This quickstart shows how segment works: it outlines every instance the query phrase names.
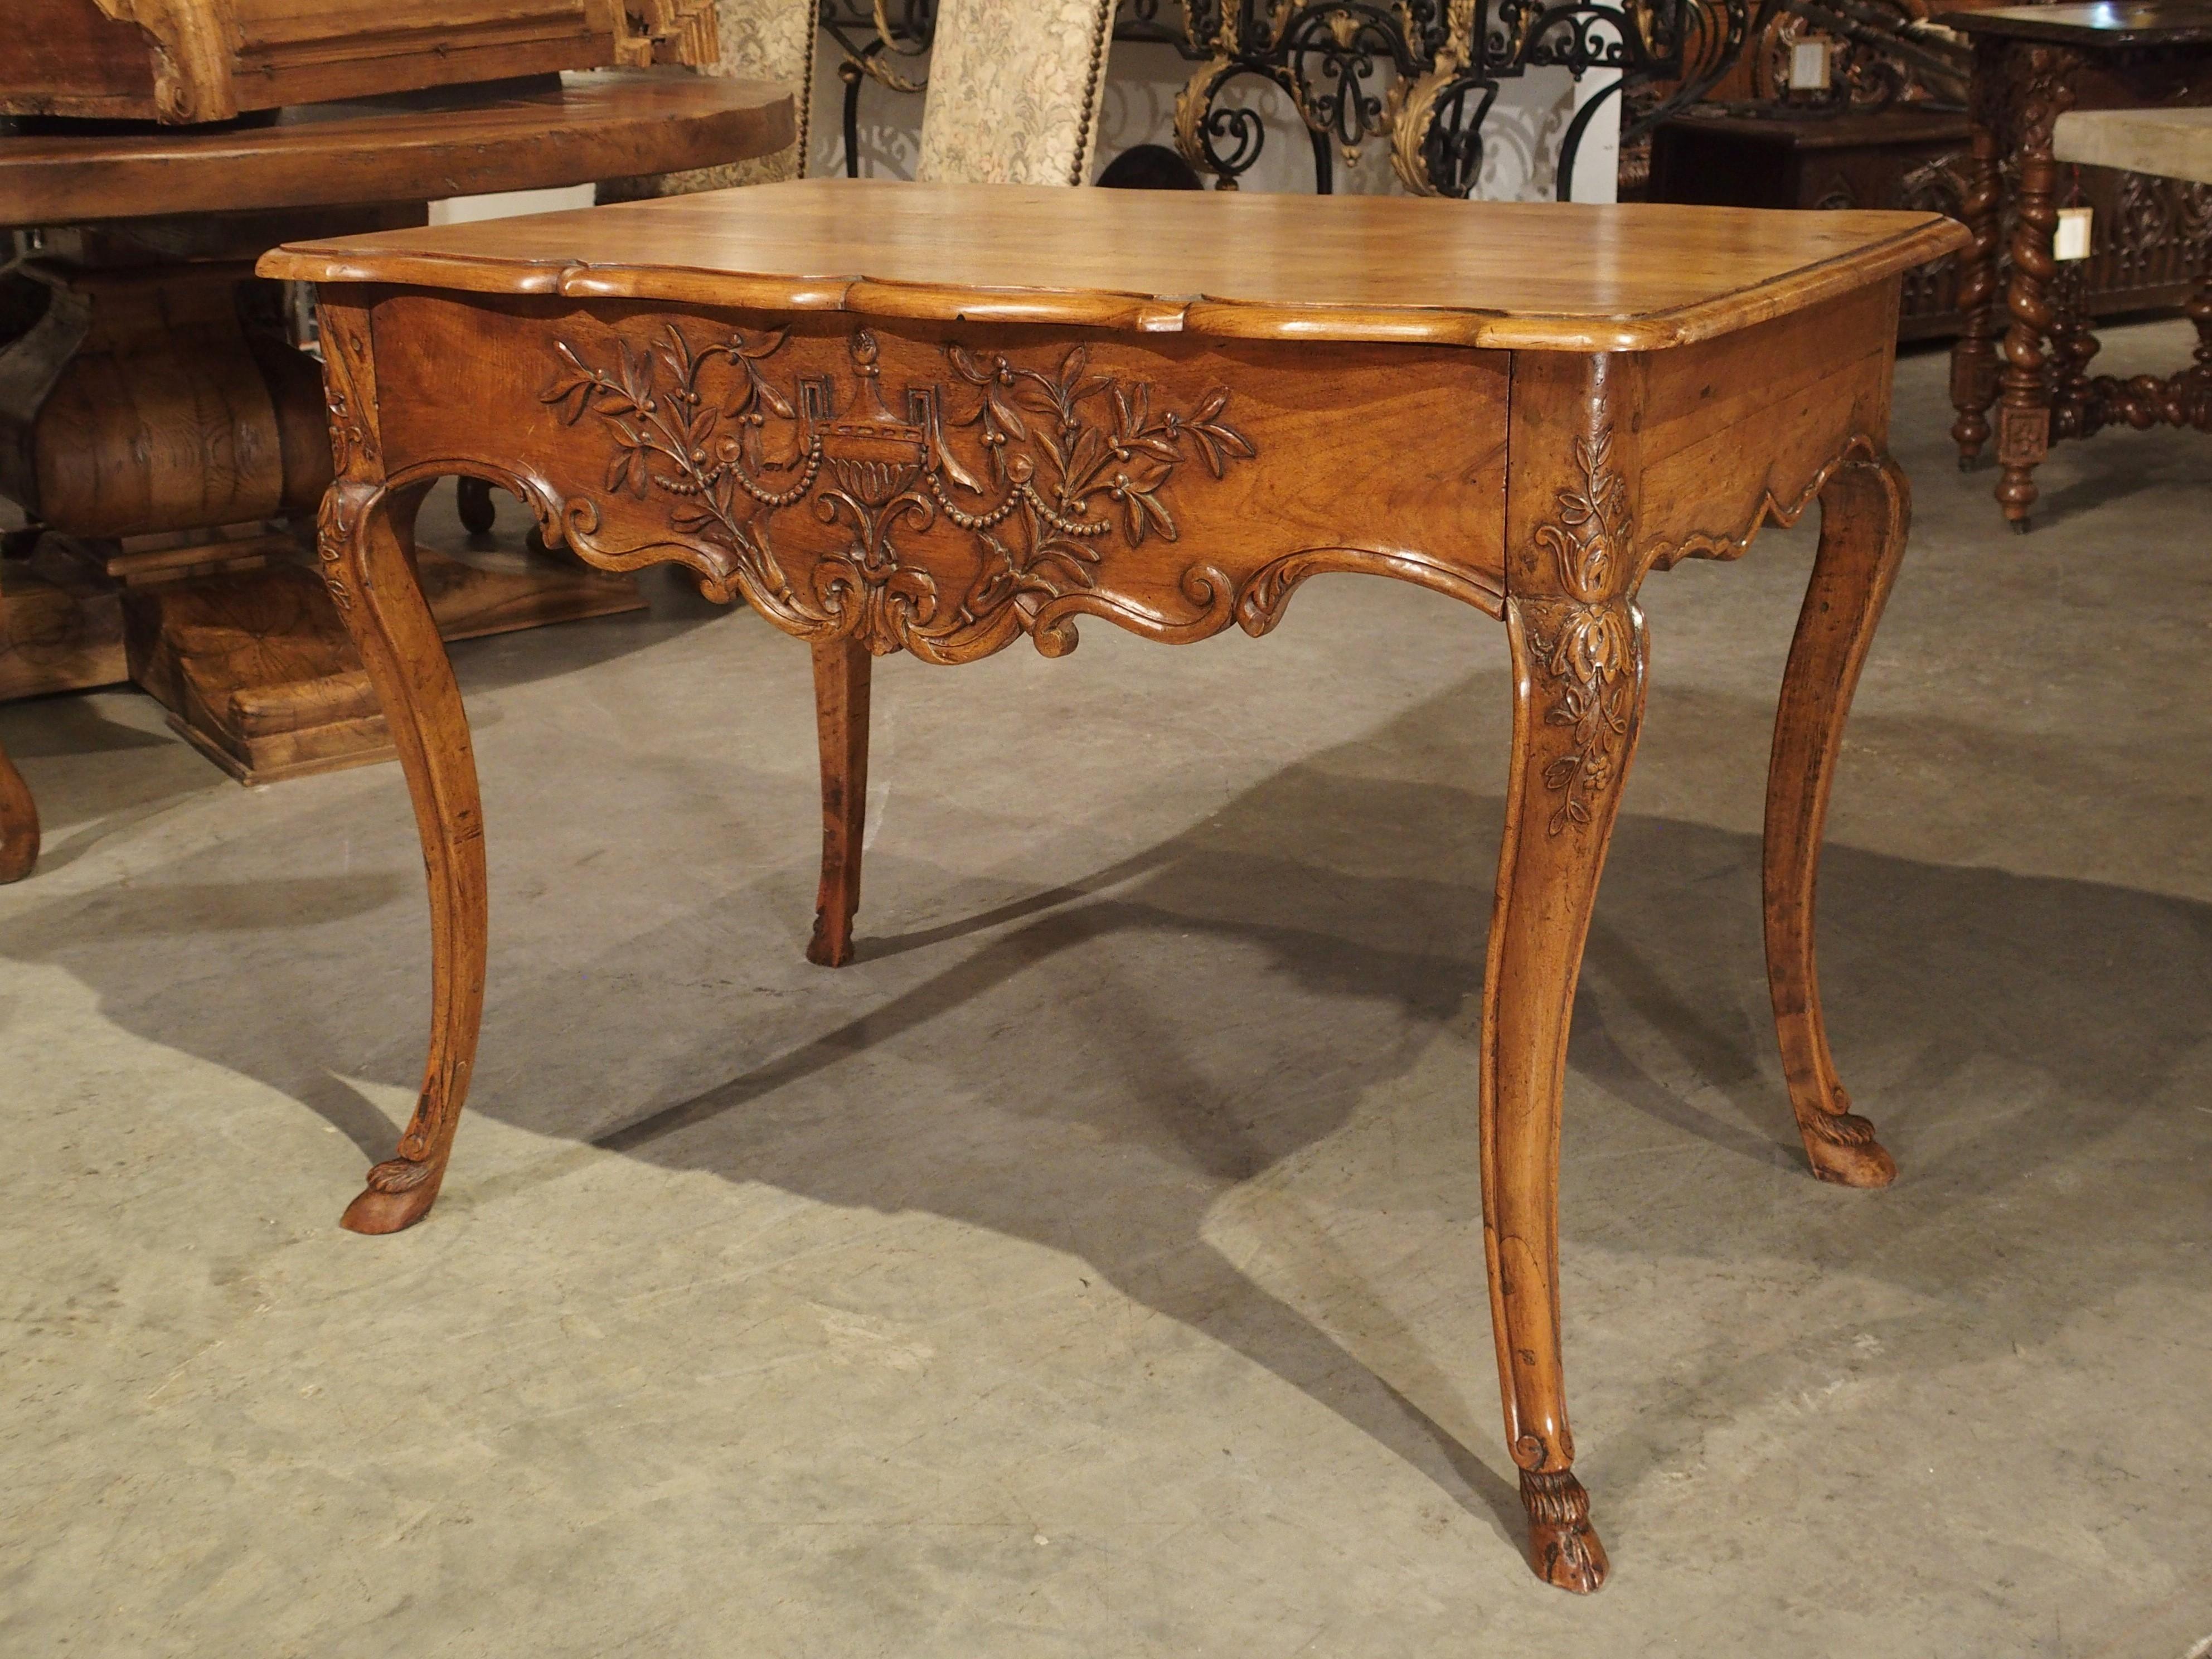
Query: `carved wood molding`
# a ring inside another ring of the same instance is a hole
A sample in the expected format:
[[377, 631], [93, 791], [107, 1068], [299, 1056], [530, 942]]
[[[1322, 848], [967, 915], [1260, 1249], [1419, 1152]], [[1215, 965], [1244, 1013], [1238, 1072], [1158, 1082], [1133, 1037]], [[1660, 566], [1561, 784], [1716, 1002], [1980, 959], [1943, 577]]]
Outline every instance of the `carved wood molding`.
[[383, 464], [377, 424], [374, 364], [365, 313], [326, 306], [321, 315], [321, 341], [326, 407], [335, 475], [340, 478], [374, 475]]
[[100, 10], [117, 21], [135, 25], [154, 43], [155, 59], [155, 103], [164, 119], [179, 123], [226, 120], [240, 113], [232, 83], [232, 62], [240, 38], [230, 0], [94, 0]]
[[1884, 465], [1887, 456], [1884, 446], [1866, 434], [1854, 434], [1835, 457], [1819, 469], [1796, 496], [1785, 502], [1767, 488], [1743, 529], [1734, 533], [1693, 532], [1674, 542], [1655, 544], [1645, 551], [1638, 563], [1638, 580], [1650, 570], [1668, 570], [1687, 557], [1730, 561], [1742, 557], [1765, 524], [1771, 521], [1785, 529], [1793, 527], [1838, 472], [1850, 466]]
[[1597, 799], [1620, 781], [1620, 755], [1636, 714], [1643, 622], [1632, 597], [1645, 574], [1692, 556], [1729, 561], [1742, 556], [1767, 521], [1793, 527], [1840, 471], [1855, 466], [1882, 466], [1887, 459], [1881, 443], [1858, 433], [1789, 501], [1766, 489], [1743, 528], [1733, 533], [1698, 532], [1638, 551], [1629, 484], [1614, 463], [1609, 424], [1573, 443], [1577, 482], [1559, 489], [1553, 519], [1537, 528], [1534, 540], [1552, 556], [1558, 593], [1516, 595], [1532, 668], [1550, 687], [1547, 723], [1570, 728], [1570, 744], [1544, 769], [1543, 786], [1560, 797], [1547, 828], [1554, 836], [1592, 822]]
[[1459, 567], [1427, 554], [1407, 550], [1383, 552], [1352, 548], [1310, 548], [1280, 556], [1264, 566], [1247, 581], [1236, 603], [1237, 625], [1255, 638], [1267, 634], [1279, 622], [1293, 592], [1310, 576], [1325, 574], [1371, 574], [1407, 581], [1472, 605], [1494, 617], [1503, 617], [1506, 592], [1495, 579]]
[[1543, 787], [1560, 798], [1547, 824], [1554, 836], [1593, 823], [1600, 799], [1621, 780], [1623, 754], [1641, 697], [1643, 622], [1632, 596], [1645, 574], [1693, 556], [1728, 561], [1742, 556], [1767, 521], [1791, 528], [1840, 471], [1855, 466], [1881, 466], [1886, 459], [1882, 447], [1865, 434], [1856, 434], [1786, 502], [1767, 489], [1742, 530], [1733, 533], [1698, 532], [1637, 552], [1629, 485], [1613, 464], [1611, 428], [1601, 425], [1592, 437], [1576, 439], [1574, 453], [1580, 482], [1559, 489], [1553, 519], [1536, 530], [1536, 543], [1552, 554], [1559, 593], [1516, 596], [1532, 669], [1550, 688], [1546, 722], [1569, 729], [1569, 744], [1550, 760], [1542, 775]]
[[1548, 724], [1570, 728], [1571, 746], [1551, 761], [1543, 773], [1544, 787], [1561, 798], [1547, 826], [1553, 836], [1593, 822], [1595, 799], [1617, 785], [1623, 771], [1620, 758], [1639, 702], [1641, 616], [1626, 596], [1596, 602], [1528, 599], [1518, 599], [1532, 665], [1550, 684], [1551, 698], [1545, 717]]
[[374, 359], [367, 312], [358, 307], [326, 302], [319, 313], [325, 392], [335, 477], [318, 511], [317, 551], [325, 586], [342, 614], [350, 611], [355, 600], [343, 567], [364, 511], [385, 483], [377, 403]]

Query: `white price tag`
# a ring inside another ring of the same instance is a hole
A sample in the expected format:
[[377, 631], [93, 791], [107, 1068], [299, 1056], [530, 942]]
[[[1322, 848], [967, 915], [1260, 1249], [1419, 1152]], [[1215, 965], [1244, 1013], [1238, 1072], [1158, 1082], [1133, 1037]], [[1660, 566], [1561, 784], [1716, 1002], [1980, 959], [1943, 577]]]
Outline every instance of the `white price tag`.
[[1831, 76], [1831, 46], [1825, 40], [1796, 41], [1792, 46], [1789, 72], [1790, 88], [1795, 90], [1821, 90], [1829, 88]]
[[2054, 238], [2054, 258], [2060, 261], [2079, 261], [2090, 258], [2093, 210], [2086, 206], [2059, 209]]

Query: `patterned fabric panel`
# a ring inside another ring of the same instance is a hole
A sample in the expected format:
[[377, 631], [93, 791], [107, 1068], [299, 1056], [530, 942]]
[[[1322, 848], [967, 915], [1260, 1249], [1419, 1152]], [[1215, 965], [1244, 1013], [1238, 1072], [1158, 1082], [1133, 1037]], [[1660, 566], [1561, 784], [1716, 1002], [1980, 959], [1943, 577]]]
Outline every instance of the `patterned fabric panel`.
[[660, 195], [678, 195], [800, 177], [804, 173], [809, 138], [817, 0], [717, 0], [720, 60], [705, 72], [732, 78], [763, 80], [793, 87], [797, 96], [798, 137], [794, 144], [769, 156], [674, 173], [606, 181], [598, 188], [598, 199], [603, 203]]
[[940, 0], [915, 176], [923, 180], [1067, 185], [1087, 184], [1103, 103], [1114, 0]]

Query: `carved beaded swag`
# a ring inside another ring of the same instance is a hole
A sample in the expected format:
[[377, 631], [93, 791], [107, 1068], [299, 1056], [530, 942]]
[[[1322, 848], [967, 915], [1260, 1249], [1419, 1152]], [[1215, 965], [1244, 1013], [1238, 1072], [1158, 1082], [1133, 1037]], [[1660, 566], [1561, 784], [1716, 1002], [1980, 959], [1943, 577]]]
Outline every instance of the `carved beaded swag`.
[[[1116, 530], [1128, 548], [1180, 534], [1165, 490], [1188, 460], [1200, 459], [1216, 479], [1255, 448], [1224, 416], [1231, 392], [1215, 386], [1191, 410], [1154, 410], [1152, 386], [1091, 371], [1088, 346], [1070, 347], [1051, 374], [949, 343], [943, 351], [958, 394], [942, 383], [907, 388], [902, 413], [885, 404], [876, 338], [863, 329], [850, 339], [853, 389], [842, 400], [830, 376], [800, 376], [783, 386], [768, 371], [788, 331], [729, 337], [697, 348], [672, 323], [643, 348], [618, 339], [612, 367], [596, 366], [565, 339], [555, 344], [564, 368], [541, 395], [571, 426], [593, 415], [614, 438], [604, 487], [643, 501], [657, 492], [672, 500], [672, 527], [721, 553], [721, 597], [736, 591], [787, 631], [813, 641], [852, 638], [878, 656], [904, 648], [933, 663], [964, 662], [1003, 647], [1018, 630], [1050, 657], [1074, 647], [1073, 614], [1121, 610], [1099, 587], [1097, 573]], [[934, 574], [902, 554], [900, 537], [921, 538], [944, 525], [971, 537], [981, 557], [973, 584], [948, 602]], [[811, 503], [811, 517], [843, 534], [842, 547], [805, 557], [811, 592], [794, 586], [776, 550], [779, 519]], [[1225, 620], [1231, 583], [1211, 567], [1193, 566], [1183, 590], [1200, 608], [1185, 625]], [[586, 553], [599, 528], [599, 508], [576, 501], [563, 507], [564, 532]], [[976, 453], [965, 459], [947, 436], [946, 427], [974, 431]]]

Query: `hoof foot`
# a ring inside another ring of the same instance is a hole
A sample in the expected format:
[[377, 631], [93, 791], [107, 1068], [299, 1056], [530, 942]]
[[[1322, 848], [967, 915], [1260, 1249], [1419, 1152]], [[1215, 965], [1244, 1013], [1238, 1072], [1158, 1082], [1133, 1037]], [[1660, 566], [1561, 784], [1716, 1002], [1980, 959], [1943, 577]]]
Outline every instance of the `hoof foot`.
[[1588, 1520], [1588, 1492], [1570, 1472], [1544, 1474], [1523, 1470], [1521, 1474], [1522, 1498], [1529, 1517], [1528, 1551], [1532, 1569], [1548, 1584], [1577, 1594], [1592, 1594], [1602, 1586], [1610, 1568], [1604, 1547]]
[[814, 933], [805, 951], [806, 959], [814, 965], [834, 968], [848, 965], [854, 957], [854, 947], [848, 927], [840, 933], [832, 930], [821, 915], [817, 915]]
[[1873, 1126], [1868, 1120], [1846, 1111], [1820, 1115], [1803, 1127], [1806, 1150], [1814, 1175], [1825, 1182], [1860, 1188], [1880, 1188], [1893, 1183], [1898, 1172], [1893, 1158], [1875, 1140]]
[[404, 1159], [394, 1159], [372, 1168], [368, 1186], [349, 1205], [339, 1221], [342, 1228], [365, 1235], [383, 1235], [398, 1232], [421, 1220], [432, 1208], [442, 1182], [442, 1169]]

